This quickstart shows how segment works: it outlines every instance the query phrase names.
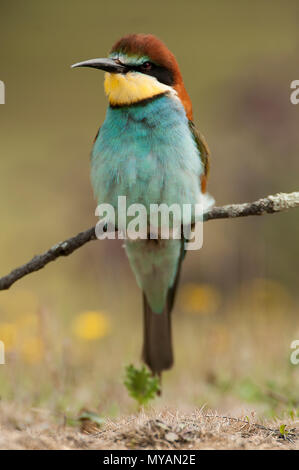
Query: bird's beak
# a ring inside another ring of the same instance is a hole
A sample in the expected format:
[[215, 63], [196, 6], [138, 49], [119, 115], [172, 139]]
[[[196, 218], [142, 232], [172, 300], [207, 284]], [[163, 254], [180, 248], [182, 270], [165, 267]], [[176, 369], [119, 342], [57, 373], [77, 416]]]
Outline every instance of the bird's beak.
[[112, 59], [108, 58], [98, 58], [96, 59], [92, 59], [76, 63], [71, 66], [71, 68], [82, 67], [89, 67], [99, 69], [107, 72], [114, 73], [125, 73], [126, 69], [126, 67]]

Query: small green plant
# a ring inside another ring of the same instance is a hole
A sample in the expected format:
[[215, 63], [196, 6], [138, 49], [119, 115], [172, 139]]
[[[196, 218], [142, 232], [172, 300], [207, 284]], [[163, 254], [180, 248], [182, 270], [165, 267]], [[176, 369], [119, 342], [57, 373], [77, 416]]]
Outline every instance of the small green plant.
[[145, 405], [151, 400], [155, 398], [160, 391], [160, 382], [158, 377], [152, 376], [151, 372], [143, 365], [140, 370], [136, 368], [131, 364], [126, 367], [126, 370], [124, 384], [126, 387], [130, 396], [136, 400], [140, 406]]
[[285, 439], [286, 439], [288, 435], [288, 431], [286, 430], [286, 426], [287, 425], [284, 424], [280, 425], [279, 429], [280, 437], [284, 438]]

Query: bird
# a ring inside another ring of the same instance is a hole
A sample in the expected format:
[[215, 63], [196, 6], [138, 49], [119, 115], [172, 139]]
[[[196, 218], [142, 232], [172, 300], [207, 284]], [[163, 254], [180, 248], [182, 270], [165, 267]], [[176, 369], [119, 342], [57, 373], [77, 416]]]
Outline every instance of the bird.
[[[121, 196], [126, 196], [128, 204], [141, 203], [148, 209], [151, 204], [195, 204], [200, 201], [206, 211], [215, 202], [207, 191], [207, 182], [209, 171], [210, 152], [206, 140], [194, 125], [191, 99], [186, 90], [177, 60], [164, 43], [153, 34], [138, 34], [125, 35], [114, 44], [108, 57], [87, 60], [76, 63], [72, 67], [91, 67], [105, 72], [104, 87], [109, 103], [105, 119], [95, 138], [91, 154], [91, 183], [98, 204], [111, 204], [117, 211], [117, 199]], [[156, 239], [126, 239], [124, 245], [132, 269], [142, 293], [143, 301], [143, 338], [142, 359], [154, 375], [161, 378], [162, 372], [173, 367], [173, 356], [171, 313], [173, 309], [182, 264], [186, 251], [183, 239], [163, 239], [160, 234]]]

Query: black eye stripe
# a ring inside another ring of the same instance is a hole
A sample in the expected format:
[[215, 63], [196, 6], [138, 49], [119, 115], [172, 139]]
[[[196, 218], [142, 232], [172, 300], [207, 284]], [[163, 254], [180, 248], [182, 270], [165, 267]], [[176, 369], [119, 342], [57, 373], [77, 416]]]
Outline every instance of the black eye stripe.
[[174, 84], [174, 81], [172, 72], [168, 69], [162, 66], [157, 65], [151, 62], [150, 61], [151, 67], [147, 69], [149, 70], [144, 69], [143, 66], [145, 64], [135, 65], [126, 64], [126, 71], [137, 71], [147, 75], [155, 77], [158, 81], [162, 83], [170, 86]]

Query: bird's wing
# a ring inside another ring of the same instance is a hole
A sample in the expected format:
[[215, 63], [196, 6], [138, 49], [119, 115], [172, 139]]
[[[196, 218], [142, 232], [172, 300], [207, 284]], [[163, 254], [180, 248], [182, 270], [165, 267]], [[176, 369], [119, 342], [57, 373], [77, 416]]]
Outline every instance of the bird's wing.
[[194, 124], [190, 119], [189, 122], [189, 127], [195, 141], [200, 154], [200, 157], [204, 167], [204, 172], [201, 177], [201, 189], [204, 194], [206, 191], [207, 180], [209, 172], [210, 162], [210, 152], [206, 141], [204, 137], [196, 128]]

